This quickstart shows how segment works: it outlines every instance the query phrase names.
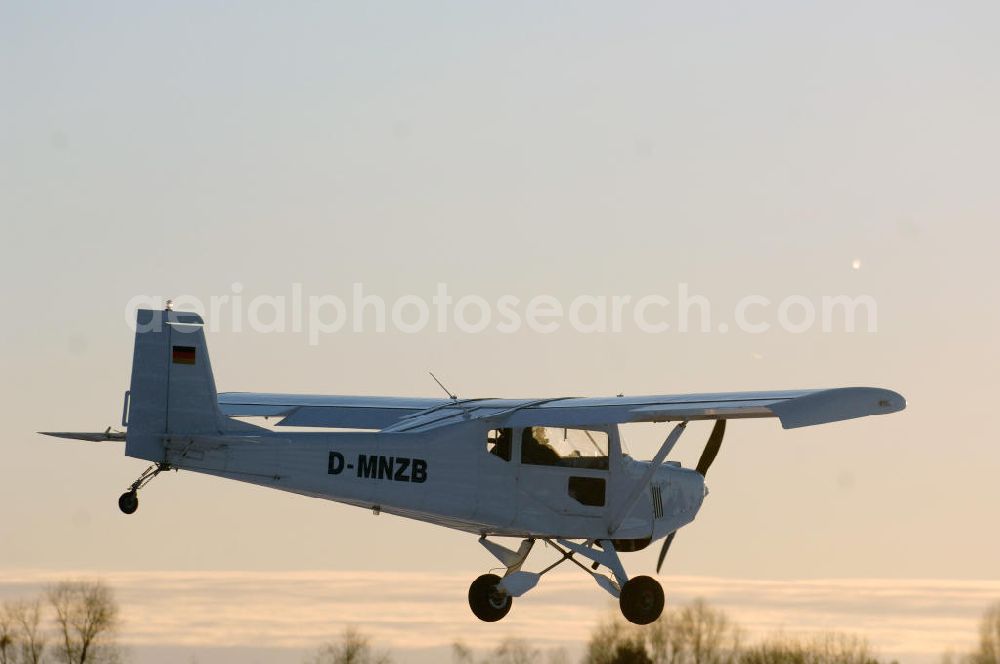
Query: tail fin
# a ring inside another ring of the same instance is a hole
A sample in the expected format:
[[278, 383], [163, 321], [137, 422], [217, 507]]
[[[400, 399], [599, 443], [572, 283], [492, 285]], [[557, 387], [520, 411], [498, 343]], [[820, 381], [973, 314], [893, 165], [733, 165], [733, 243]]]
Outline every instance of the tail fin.
[[164, 435], [169, 434], [220, 434], [238, 427], [237, 423], [224, 416], [219, 409], [216, 388], [205, 340], [201, 316], [193, 313], [141, 309], [137, 313], [137, 323], [127, 419], [126, 455], [160, 462], [164, 457]]

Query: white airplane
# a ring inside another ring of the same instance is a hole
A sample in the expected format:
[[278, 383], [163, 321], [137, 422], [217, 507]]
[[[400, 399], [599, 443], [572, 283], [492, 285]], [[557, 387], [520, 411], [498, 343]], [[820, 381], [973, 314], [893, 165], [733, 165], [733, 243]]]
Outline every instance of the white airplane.
[[[906, 401], [895, 391], [863, 387], [810, 390], [602, 398], [480, 399], [302, 395], [259, 393], [217, 393], [199, 315], [169, 310], [139, 310], [130, 389], [126, 392], [122, 422], [128, 432], [81, 433], [51, 432], [46, 435], [83, 440], [125, 440], [125, 455], [154, 462], [119, 499], [120, 511], [131, 515], [138, 508], [138, 491], [164, 470], [186, 470], [242, 481], [415, 519], [472, 533], [502, 563], [502, 576], [486, 573], [472, 582], [467, 596], [473, 613], [482, 621], [497, 621], [550, 570], [566, 561], [573, 562], [618, 600], [622, 613], [632, 623], [647, 624], [659, 618], [665, 601], [661, 585], [649, 576], [628, 577], [619, 557], [663, 538], [657, 572], [678, 529], [694, 520], [708, 491], [703, 480], [720, 447], [728, 419], [777, 417], [785, 429], [902, 411]], [[651, 461], [637, 461], [623, 451], [618, 425], [625, 422], [677, 422]], [[715, 420], [714, 428], [695, 469], [665, 460], [691, 420]], [[551, 545], [562, 557], [537, 573], [521, 569], [537, 539]], [[275, 427], [315, 427], [323, 431], [285, 432], [253, 424], [238, 418], [280, 418]], [[490, 537], [522, 538], [516, 551]]]

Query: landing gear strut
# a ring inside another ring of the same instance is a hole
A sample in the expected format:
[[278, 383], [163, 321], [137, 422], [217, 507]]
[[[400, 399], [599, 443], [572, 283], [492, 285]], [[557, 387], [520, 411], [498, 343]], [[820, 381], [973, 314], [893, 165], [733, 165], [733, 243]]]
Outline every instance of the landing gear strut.
[[[561, 558], [539, 572], [529, 572], [520, 570], [536, 540], [525, 538], [517, 552], [483, 538], [478, 541], [506, 567], [503, 577], [485, 573], [473, 582], [469, 590], [470, 608], [481, 621], [494, 622], [503, 618], [510, 610], [513, 598], [521, 596], [533, 588], [544, 574], [564, 562], [570, 561], [593, 578], [600, 587], [619, 600], [619, 604], [624, 617], [632, 623], [643, 625], [651, 623], [659, 618], [664, 607], [664, 593], [659, 583], [650, 577], [642, 575], [629, 580], [611, 540], [587, 540], [582, 543], [561, 539], [551, 540], [543, 537], [544, 542], [561, 554]], [[575, 554], [588, 560], [593, 564], [587, 565], [574, 558]], [[602, 566], [609, 571], [610, 575], [595, 572]]]
[[131, 486], [128, 490], [119, 497], [118, 502], [119, 509], [126, 515], [133, 514], [138, 508], [139, 503], [138, 496], [138, 491], [155, 478], [160, 472], [171, 469], [168, 463], [156, 463], [147, 468]]

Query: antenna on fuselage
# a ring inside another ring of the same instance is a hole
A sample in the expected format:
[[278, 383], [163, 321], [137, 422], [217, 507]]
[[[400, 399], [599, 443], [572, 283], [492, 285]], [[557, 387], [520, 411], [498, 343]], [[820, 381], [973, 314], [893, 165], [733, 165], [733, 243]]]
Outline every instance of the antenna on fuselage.
[[458, 399], [457, 395], [454, 394], [438, 379], [432, 371], [427, 371], [432, 378], [437, 384], [448, 396], [452, 401], [457, 401]]

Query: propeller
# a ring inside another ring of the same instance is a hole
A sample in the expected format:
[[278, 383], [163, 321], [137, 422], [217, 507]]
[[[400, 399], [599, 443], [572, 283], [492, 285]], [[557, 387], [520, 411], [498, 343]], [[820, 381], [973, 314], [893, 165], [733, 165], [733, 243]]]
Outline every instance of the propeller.
[[721, 419], [716, 421], [712, 431], [696, 467], [696, 471], [704, 477], [719, 452], [726, 428], [726, 419]]
[[676, 530], [667, 536], [661, 548], [658, 558], [656, 568], [656, 572], [659, 573], [660, 571], [666, 555], [673, 540], [676, 534]]
[[[696, 471], [704, 477], [718, 454], [725, 433], [726, 425], [726, 419], [718, 419], [715, 424], [696, 467]], [[676, 530], [667, 536], [662, 545], [658, 558], [655, 572], [659, 573], [668, 551], [676, 535]]]

